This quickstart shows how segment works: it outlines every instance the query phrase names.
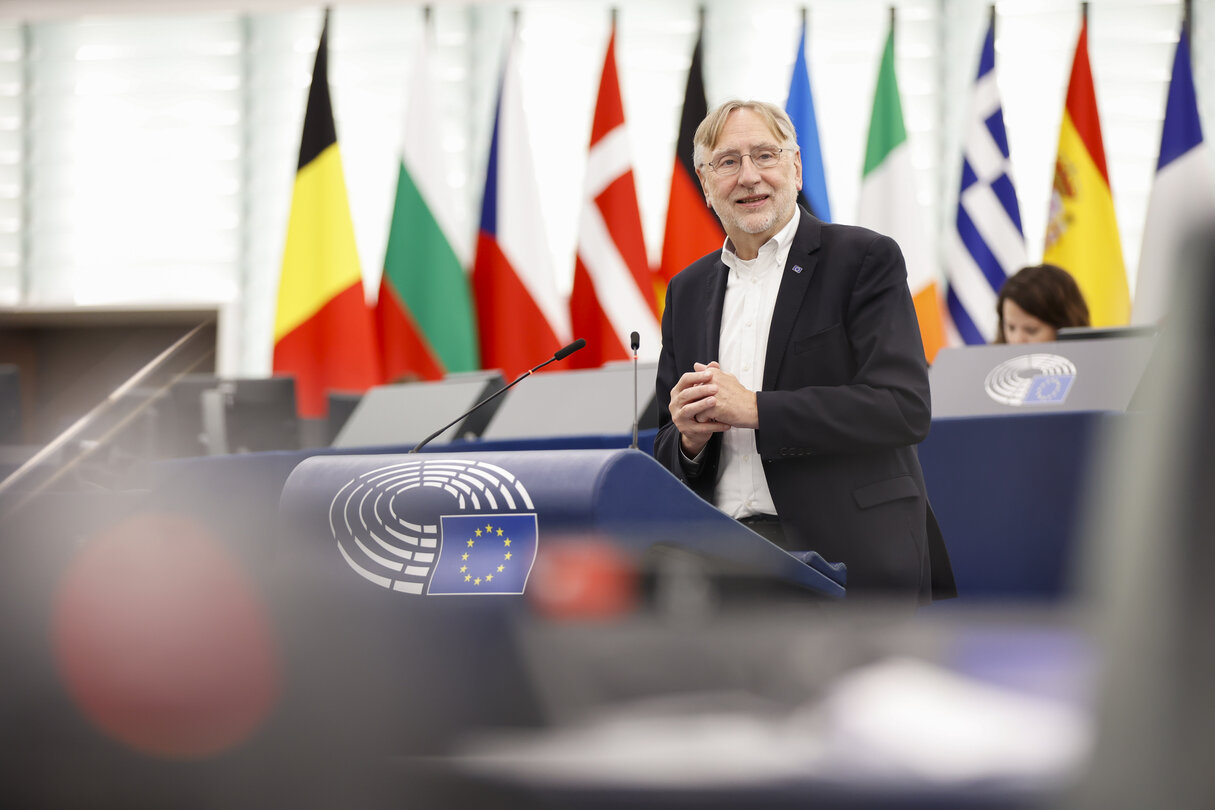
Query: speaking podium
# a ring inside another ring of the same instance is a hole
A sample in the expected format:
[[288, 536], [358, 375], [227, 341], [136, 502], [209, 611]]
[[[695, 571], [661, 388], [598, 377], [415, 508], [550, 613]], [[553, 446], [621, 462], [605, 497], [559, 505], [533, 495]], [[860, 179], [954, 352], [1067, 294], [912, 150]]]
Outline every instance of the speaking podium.
[[609, 541], [641, 562], [656, 548], [680, 548], [706, 563], [710, 571], [789, 584], [831, 599], [844, 596], [843, 575], [814, 554], [805, 563], [715, 509], [690, 491], [649, 455], [632, 449], [312, 456], [299, 464], [286, 481], [280, 502], [289, 556], [308, 555], [314, 566], [336, 572], [356, 586], [387, 592], [403, 600], [443, 596], [498, 596], [525, 593], [533, 566], [553, 544], [590, 536]]
[[651, 615], [649, 597], [663, 606], [662, 591], [769, 597], [814, 607], [835, 605], [845, 589], [821, 558], [804, 563], [702, 501], [652, 458], [639, 450], [621, 448], [363, 455], [315, 455], [298, 464], [287, 479], [279, 502], [279, 545], [274, 555], [281, 615], [287, 617], [283, 639], [296, 666], [285, 715], [294, 722], [283, 734], [292, 740], [356, 739], [373, 758], [384, 753], [434, 755], [476, 728], [538, 725], [551, 719], [518, 633], [540, 614], [535, 606], [586, 581], [561, 563], [591, 544], [607, 543], [638, 566], [637, 604], [620, 604], [622, 620]]

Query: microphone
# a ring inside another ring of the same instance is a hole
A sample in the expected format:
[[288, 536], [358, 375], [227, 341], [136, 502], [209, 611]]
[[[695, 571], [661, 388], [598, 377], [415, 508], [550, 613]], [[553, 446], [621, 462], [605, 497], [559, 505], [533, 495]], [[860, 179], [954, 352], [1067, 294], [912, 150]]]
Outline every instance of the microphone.
[[639, 348], [640, 341], [639, 332], [633, 331], [630, 336], [630, 345], [633, 352], [634, 390], [633, 427], [632, 444], [629, 446], [633, 449], [638, 449], [638, 359], [637, 352]]
[[551, 363], [562, 360], [586, 346], [586, 339], [579, 338], [555, 352], [553, 356], [522, 374], [505, 386], [479, 402], [467, 411], [431, 434], [414, 446], [409, 452], [416, 453], [431, 441], [458, 422], [472, 414], [491, 401], [500, 396], [530, 375]]

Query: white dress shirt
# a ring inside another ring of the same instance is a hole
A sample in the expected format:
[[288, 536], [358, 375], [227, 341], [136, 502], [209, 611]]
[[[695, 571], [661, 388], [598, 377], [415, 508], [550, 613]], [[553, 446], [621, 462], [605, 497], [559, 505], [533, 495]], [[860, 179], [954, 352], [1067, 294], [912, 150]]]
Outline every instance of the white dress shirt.
[[[718, 362], [723, 370], [735, 376], [743, 386], [753, 391], [761, 391], [770, 325], [786, 261], [801, 216], [796, 209], [790, 222], [762, 246], [756, 258], [748, 261], [738, 259], [728, 238], [722, 252], [722, 259], [729, 269], [721, 325]], [[719, 509], [734, 518], [776, 513], [757, 448], [754, 430], [733, 427], [722, 434], [723, 442], [715, 493], [715, 503]]]

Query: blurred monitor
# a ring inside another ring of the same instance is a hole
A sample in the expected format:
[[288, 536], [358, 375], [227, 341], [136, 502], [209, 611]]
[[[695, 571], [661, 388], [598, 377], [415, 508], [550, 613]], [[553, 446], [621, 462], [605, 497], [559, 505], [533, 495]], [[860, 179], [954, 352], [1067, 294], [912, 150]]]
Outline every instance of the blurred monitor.
[[[490, 370], [452, 374], [439, 381], [423, 381], [393, 384], [374, 387], [363, 396], [333, 441], [333, 446], [345, 448], [390, 445], [414, 445], [504, 387], [505, 381], [500, 371]], [[432, 443], [447, 443], [456, 438], [475, 438], [481, 436], [488, 422], [503, 400], [499, 398], [488, 403], [436, 437]]]
[[226, 433], [227, 453], [239, 453], [272, 450], [291, 450], [300, 448], [300, 425], [297, 411], [295, 378], [286, 376], [223, 380], [218, 388], [223, 399]]
[[355, 411], [363, 397], [363, 393], [330, 392], [327, 395], [328, 411], [325, 421], [325, 428], [324, 445], [331, 445]]
[[245, 378], [228, 379], [203, 374], [183, 376], [171, 385], [167, 401], [161, 409], [159, 424], [164, 455], [171, 456], [213, 455], [271, 450], [298, 449], [300, 445], [300, 427], [296, 409], [295, 381], [293, 377]]
[[640, 429], [656, 426], [655, 386], [657, 362], [642, 362], [637, 365], [635, 390], [633, 362], [605, 364], [602, 368], [539, 373], [532, 376], [510, 391], [483, 434], [485, 439], [503, 439], [550, 436], [597, 435], [631, 434], [635, 416]]
[[1057, 341], [1064, 341], [1153, 336], [1158, 333], [1158, 328], [1154, 325], [1137, 325], [1133, 326], [1099, 327], [1063, 327], [1057, 331]]
[[20, 444], [22, 428], [19, 369], [15, 364], [0, 364], [0, 445]]

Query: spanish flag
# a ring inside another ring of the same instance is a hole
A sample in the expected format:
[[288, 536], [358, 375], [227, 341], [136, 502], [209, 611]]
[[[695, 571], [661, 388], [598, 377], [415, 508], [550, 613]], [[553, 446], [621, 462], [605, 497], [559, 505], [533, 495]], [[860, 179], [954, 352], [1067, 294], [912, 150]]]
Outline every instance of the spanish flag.
[[327, 47], [328, 15], [326, 11], [306, 108], [297, 173], [293, 193], [275, 316], [273, 364], [274, 373], [292, 375], [296, 378], [297, 410], [302, 418], [322, 418], [328, 414], [327, 391], [361, 392], [382, 381], [372, 316], [366, 300], [336, 136], [327, 77]]
[[1071, 73], [1061, 128], [1044, 250], [1043, 261], [1063, 268], [1073, 275], [1086, 299], [1093, 326], [1114, 326], [1128, 324], [1130, 313], [1129, 290], [1107, 170], [1099, 117], [1087, 48], [1087, 18], [1082, 23]]

